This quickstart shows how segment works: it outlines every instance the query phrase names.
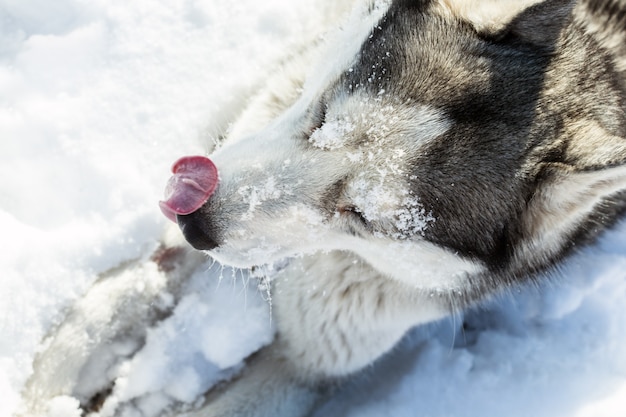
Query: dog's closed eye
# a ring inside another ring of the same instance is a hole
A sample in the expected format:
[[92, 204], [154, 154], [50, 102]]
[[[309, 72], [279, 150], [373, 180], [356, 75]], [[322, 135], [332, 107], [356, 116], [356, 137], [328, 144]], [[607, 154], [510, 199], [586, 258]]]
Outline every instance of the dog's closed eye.
[[358, 207], [350, 205], [344, 205], [337, 207], [337, 213], [341, 216], [349, 216], [353, 219], [359, 221], [364, 227], [369, 227], [369, 221], [365, 217], [361, 210], [360, 211]]

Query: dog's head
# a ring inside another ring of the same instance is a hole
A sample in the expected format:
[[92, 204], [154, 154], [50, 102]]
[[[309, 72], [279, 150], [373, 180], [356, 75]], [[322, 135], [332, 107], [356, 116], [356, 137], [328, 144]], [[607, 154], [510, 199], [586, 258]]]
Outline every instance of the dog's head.
[[[203, 198], [193, 197], [188, 211], [165, 206], [176, 218], [188, 241], [198, 249], [206, 250], [222, 262], [243, 268], [313, 251], [348, 250], [363, 256], [382, 272], [397, 277], [420, 274], [436, 283], [441, 275], [460, 278], [483, 271], [532, 270], [552, 262], [565, 251], [571, 240], [602, 206], [607, 222], [616, 216], [615, 197], [624, 187], [626, 115], [618, 100], [625, 98], [605, 75], [606, 67], [584, 69], [589, 73], [582, 77], [578, 66], [597, 53], [591, 40], [575, 34], [571, 2], [556, 1], [480, 14], [466, 1], [402, 1], [395, 1], [356, 42], [348, 60], [344, 48], [336, 55], [324, 53], [310, 72], [301, 95], [275, 119], [255, 133], [229, 139], [211, 156], [211, 161], [180, 175], [206, 180], [210, 189]], [[186, 194], [189, 187], [173, 188], [172, 194]], [[212, 171], [216, 166], [220, 182]]]

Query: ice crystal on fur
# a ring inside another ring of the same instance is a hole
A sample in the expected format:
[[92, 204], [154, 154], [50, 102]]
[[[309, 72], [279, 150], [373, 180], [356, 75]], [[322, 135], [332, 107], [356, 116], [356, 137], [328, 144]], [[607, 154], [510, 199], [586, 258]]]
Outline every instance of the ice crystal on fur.
[[284, 191], [277, 187], [276, 179], [270, 176], [262, 187], [252, 186], [243, 186], [238, 189], [238, 194], [242, 196], [245, 203], [249, 204], [248, 211], [242, 216], [242, 220], [250, 220], [256, 210], [264, 201], [279, 199]]
[[402, 239], [401, 238], [411, 237], [424, 232], [429, 223], [436, 221], [431, 212], [427, 212], [417, 197], [408, 197], [403, 200], [402, 205], [403, 208], [396, 211], [396, 220], [395, 225], [399, 232], [394, 237]]
[[364, 179], [360, 179], [354, 182], [354, 187], [356, 194], [354, 197], [354, 202], [359, 209], [362, 215], [369, 221], [380, 221], [392, 217], [399, 202], [393, 192], [386, 187], [382, 182], [378, 184], [374, 184]]
[[309, 140], [314, 146], [326, 150], [334, 150], [343, 147], [348, 134], [354, 130], [355, 126], [349, 119], [335, 119], [327, 121], [324, 125], [313, 132]]
[[354, 201], [360, 212], [366, 220], [377, 223], [384, 234], [397, 239], [405, 239], [422, 233], [429, 224], [435, 220], [431, 213], [426, 211], [418, 197], [410, 195], [409, 191], [393, 189], [386, 179], [387, 170], [380, 170], [380, 179], [378, 183], [363, 178], [356, 180], [353, 186], [355, 192]]

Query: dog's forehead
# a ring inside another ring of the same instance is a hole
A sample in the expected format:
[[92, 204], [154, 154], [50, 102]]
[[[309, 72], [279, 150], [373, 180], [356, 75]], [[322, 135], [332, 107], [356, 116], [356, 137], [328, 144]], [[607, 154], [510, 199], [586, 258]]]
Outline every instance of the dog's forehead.
[[379, 148], [381, 151], [394, 145], [402, 147], [406, 153], [410, 153], [427, 141], [443, 134], [450, 128], [451, 122], [443, 110], [431, 105], [412, 100], [400, 100], [393, 96], [386, 96], [383, 89], [374, 95], [368, 94], [363, 91], [348, 95], [343, 95], [328, 104], [326, 120], [323, 126], [312, 134], [310, 141], [315, 145], [325, 145], [331, 149], [346, 146], [357, 148], [364, 146], [371, 150]]
[[[408, 31], [389, 23], [389, 18], [385, 17], [376, 24], [354, 60], [343, 73], [326, 91], [322, 97], [326, 110], [325, 124], [311, 137], [311, 142], [321, 148], [332, 149], [346, 145], [357, 146], [375, 143], [388, 145], [395, 142], [415, 148], [424, 143], [415, 139], [431, 139], [442, 134], [450, 127], [451, 121], [447, 114], [447, 110], [452, 92], [458, 90], [467, 90], [462, 83], [489, 83], [468, 70], [464, 75], [459, 73], [474, 64], [460, 65], [455, 60], [463, 59], [461, 53], [457, 58], [447, 44], [460, 49], [459, 42], [469, 42], [467, 33], [447, 34], [449, 39], [435, 45], [431, 40], [442, 35], [433, 33], [427, 17], [417, 14], [412, 31]], [[452, 24], [450, 31], [459, 30]], [[437, 27], [437, 32], [448, 30]], [[329, 141], [339, 136], [341, 140]]]
[[384, 16], [373, 28], [361, 47], [355, 61], [348, 66], [333, 89], [349, 93], [365, 90], [371, 95], [384, 95], [435, 103], [451, 102], [454, 96], [462, 97], [467, 96], [470, 90], [483, 90], [490, 84], [494, 60], [507, 60], [501, 51], [493, 48], [479, 36], [471, 26], [453, 18], [445, 17], [431, 10], [416, 10], [412, 9], [401, 14], [389, 14]]
[[[482, 36], [470, 25], [456, 19], [442, 17], [429, 11], [411, 10], [398, 16], [386, 15], [376, 24], [354, 60], [326, 92], [331, 112], [333, 102], [361, 102], [364, 96], [369, 99], [370, 113], [391, 114], [413, 108], [427, 108], [445, 115], [447, 119], [471, 129], [476, 139], [491, 140], [502, 123], [523, 125], [530, 121], [518, 115], [516, 109], [523, 108], [525, 114], [532, 114], [531, 104], [535, 102], [543, 80], [543, 71], [549, 58], [540, 51], [514, 42], [496, 41]], [[417, 127], [421, 117], [404, 117], [403, 121], [409, 120], [413, 123], [404, 127]], [[394, 109], [386, 113], [385, 108]]]

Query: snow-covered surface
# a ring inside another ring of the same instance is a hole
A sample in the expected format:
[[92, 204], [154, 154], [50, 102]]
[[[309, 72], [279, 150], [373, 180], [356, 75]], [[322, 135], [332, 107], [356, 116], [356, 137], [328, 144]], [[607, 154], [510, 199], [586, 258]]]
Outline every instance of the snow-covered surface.
[[[33, 370], [32, 362], [46, 333], [62, 320], [65, 310], [91, 287], [99, 274], [127, 260], [144, 257], [154, 250], [166, 223], [157, 206], [172, 162], [182, 154], [203, 154], [216, 127], [223, 127], [228, 113], [237, 108], [245, 94], [297, 33], [310, 24], [314, 1], [267, 0], [263, 1], [166, 0], [0, 0], [0, 271], [0, 417], [9, 416], [19, 408], [20, 392]], [[414, 331], [396, 350], [337, 393], [315, 416], [512, 416], [589, 417], [626, 415], [626, 230], [624, 224], [561, 269], [561, 278], [539, 288], [525, 288], [466, 315], [464, 330], [458, 317]], [[150, 417], [176, 400], [192, 404], [206, 387], [241, 366], [241, 358], [272, 338], [266, 294], [240, 273], [206, 266], [195, 273], [170, 316], [148, 330], [146, 345], [132, 358], [107, 371], [117, 382], [112, 400], [100, 411], [102, 416], [134, 397], [133, 409], [120, 407], [130, 417], [135, 409]], [[49, 417], [79, 417], [78, 401], [67, 394], [50, 401]], [[147, 278], [159, 279], [156, 271], [144, 271]], [[121, 353], [133, 346], [114, 346]]]

